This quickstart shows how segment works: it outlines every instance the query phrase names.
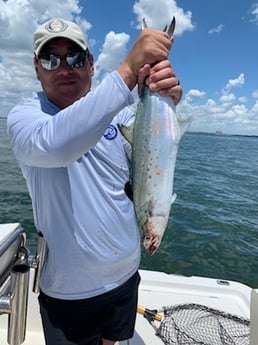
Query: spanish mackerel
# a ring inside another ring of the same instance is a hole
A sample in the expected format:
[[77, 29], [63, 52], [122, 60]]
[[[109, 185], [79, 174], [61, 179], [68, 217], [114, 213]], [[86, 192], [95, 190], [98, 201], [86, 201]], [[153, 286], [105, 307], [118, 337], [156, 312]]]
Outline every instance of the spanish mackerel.
[[[133, 126], [126, 128], [122, 127], [121, 130], [124, 135], [132, 145], [132, 171], [133, 199], [136, 216], [144, 247], [147, 252], [152, 255], [156, 252], [159, 246], [168, 222], [171, 206], [176, 199], [176, 195], [173, 191], [174, 173], [177, 153], [180, 140], [188, 126], [189, 121], [182, 121], [178, 118], [172, 98], [168, 97], [162, 97], [158, 93], [149, 91], [148, 87], [144, 85], [137, 107], [136, 116]], [[175, 20], [174, 17], [169, 27], [164, 29], [172, 37], [175, 26]]]

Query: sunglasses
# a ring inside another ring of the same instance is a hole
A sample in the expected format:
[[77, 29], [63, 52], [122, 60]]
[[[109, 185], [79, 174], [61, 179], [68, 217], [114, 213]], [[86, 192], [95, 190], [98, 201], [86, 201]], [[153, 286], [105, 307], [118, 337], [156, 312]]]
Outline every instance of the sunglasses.
[[64, 55], [48, 54], [43, 54], [38, 56], [38, 59], [41, 65], [45, 70], [52, 71], [58, 69], [61, 65], [62, 61], [65, 60], [68, 66], [71, 67], [75, 68], [79, 68], [84, 66], [86, 62], [86, 57], [88, 54], [88, 49], [87, 51], [79, 52], [72, 52], [68, 54]]

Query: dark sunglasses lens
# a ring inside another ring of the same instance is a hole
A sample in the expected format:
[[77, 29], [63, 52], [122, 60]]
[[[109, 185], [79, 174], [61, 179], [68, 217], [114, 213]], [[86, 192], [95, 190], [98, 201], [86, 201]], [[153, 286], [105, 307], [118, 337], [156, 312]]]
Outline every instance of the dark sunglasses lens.
[[74, 67], [83, 67], [85, 63], [86, 56], [84, 52], [79, 52], [75, 53], [69, 54], [66, 56], [66, 61], [69, 66]]
[[57, 69], [60, 65], [61, 61], [61, 58], [60, 57], [53, 54], [48, 54], [50, 55], [46, 55], [38, 58], [40, 62], [42, 67], [47, 70], [53, 70]]

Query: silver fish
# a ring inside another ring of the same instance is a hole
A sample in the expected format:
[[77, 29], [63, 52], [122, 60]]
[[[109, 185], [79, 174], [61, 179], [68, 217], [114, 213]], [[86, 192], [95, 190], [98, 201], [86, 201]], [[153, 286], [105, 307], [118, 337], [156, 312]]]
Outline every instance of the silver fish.
[[159, 246], [168, 222], [171, 206], [177, 197], [173, 192], [174, 173], [177, 153], [180, 140], [189, 124], [188, 120], [180, 121], [176, 113], [175, 106], [171, 97], [163, 97], [156, 93], [150, 92], [147, 86], [144, 84], [141, 96], [138, 103], [135, 120], [133, 126], [127, 128], [119, 126], [126, 139], [132, 144], [132, 169], [133, 199], [136, 216], [140, 232], [142, 236], [143, 246], [148, 253], [152, 255], [156, 252]]

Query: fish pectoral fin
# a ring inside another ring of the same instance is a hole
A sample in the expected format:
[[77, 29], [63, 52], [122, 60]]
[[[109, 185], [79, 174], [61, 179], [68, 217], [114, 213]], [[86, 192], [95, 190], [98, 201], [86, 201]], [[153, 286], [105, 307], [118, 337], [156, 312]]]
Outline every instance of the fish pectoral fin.
[[133, 141], [133, 137], [134, 123], [132, 124], [128, 127], [122, 124], [118, 124], [118, 127], [121, 133], [130, 144], [132, 145]]
[[173, 195], [172, 193], [171, 201], [171, 205], [175, 202], [177, 195], [175, 192]]

